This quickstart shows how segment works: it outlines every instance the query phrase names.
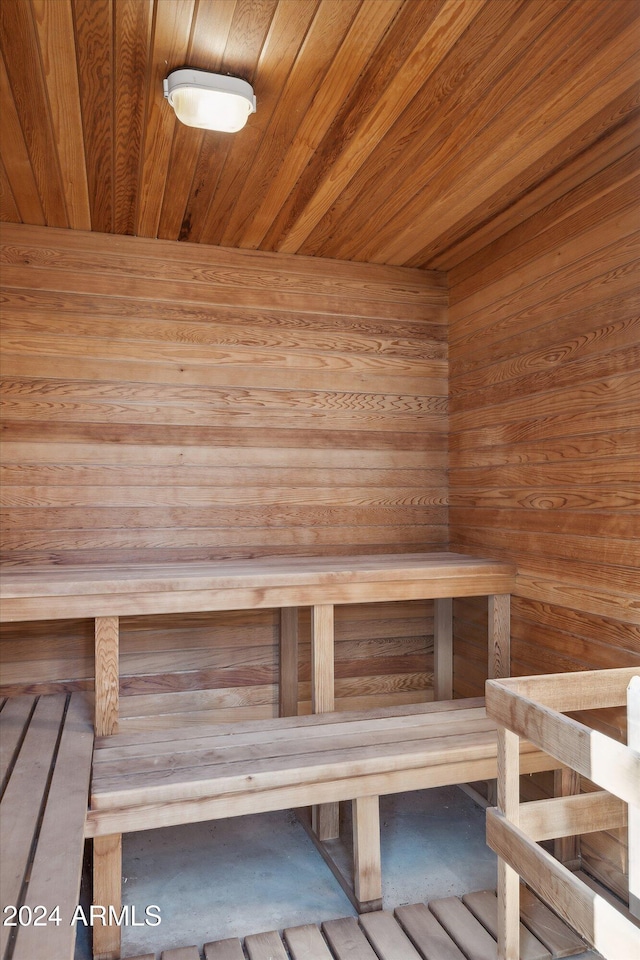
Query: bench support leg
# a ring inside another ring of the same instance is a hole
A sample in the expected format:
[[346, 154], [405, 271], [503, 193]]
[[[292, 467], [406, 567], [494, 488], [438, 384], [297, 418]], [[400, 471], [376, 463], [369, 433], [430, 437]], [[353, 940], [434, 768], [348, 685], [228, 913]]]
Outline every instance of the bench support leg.
[[297, 716], [298, 712], [298, 607], [282, 608], [280, 612], [280, 663], [279, 686], [279, 717]]
[[357, 798], [352, 801], [353, 817], [354, 878], [354, 890], [359, 910], [364, 911], [382, 908], [382, 892], [380, 842], [379, 796]]
[[95, 736], [109, 736], [117, 732], [119, 709], [119, 617], [97, 617], [95, 623]]
[[331, 803], [312, 806], [312, 828], [319, 840], [323, 841], [337, 839], [340, 833], [339, 824], [339, 803]]
[[[510, 616], [511, 598], [509, 593], [499, 595], [489, 595], [488, 600], [488, 679], [494, 679], [510, 677]], [[497, 802], [497, 786], [495, 781], [489, 780], [487, 784], [487, 798], [490, 806], [495, 806]]]
[[453, 635], [452, 598], [440, 598], [434, 600], [434, 696], [435, 700], [453, 699]]
[[510, 594], [502, 594], [500, 595], [490, 595], [488, 599], [488, 679], [494, 679], [510, 677]]
[[[93, 843], [93, 904], [107, 909], [106, 919], [108, 920], [109, 905], [113, 907], [117, 917], [121, 913], [122, 867], [122, 834], [95, 837]], [[93, 952], [94, 960], [119, 960], [121, 953], [121, 926], [105, 924], [96, 919], [93, 926]]]
[[[312, 710], [314, 714], [334, 710], [334, 607], [330, 604], [312, 606], [311, 627], [312, 695]], [[320, 841], [334, 839], [339, 836], [339, 803], [331, 803], [313, 807], [312, 814], [312, 828]]]

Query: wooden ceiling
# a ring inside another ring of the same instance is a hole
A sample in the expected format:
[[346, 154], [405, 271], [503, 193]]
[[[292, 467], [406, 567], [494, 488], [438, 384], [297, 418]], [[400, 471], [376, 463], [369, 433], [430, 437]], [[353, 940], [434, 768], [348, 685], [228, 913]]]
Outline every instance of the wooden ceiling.
[[[639, 3], [634, 0], [1, 0], [0, 4], [2, 60], [0, 106], [3, 123], [0, 172], [1, 220], [446, 270], [637, 145]], [[239, 75], [254, 84], [259, 109], [242, 132], [231, 136], [181, 126], [162, 96], [162, 78], [181, 65]]]

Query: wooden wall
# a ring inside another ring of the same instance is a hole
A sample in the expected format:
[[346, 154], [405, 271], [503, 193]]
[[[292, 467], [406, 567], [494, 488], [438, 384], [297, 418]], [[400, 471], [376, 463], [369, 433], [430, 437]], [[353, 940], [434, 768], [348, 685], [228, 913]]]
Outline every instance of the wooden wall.
[[[446, 544], [447, 369], [445, 276], [437, 273], [5, 224], [2, 243], [4, 391], [2, 479], [4, 549], [6, 562], [80, 563], [247, 557], [279, 554], [368, 553], [436, 549]], [[146, 710], [148, 693], [202, 690], [201, 706], [229, 718], [272, 714], [276, 700], [278, 622], [274, 613], [264, 612], [123, 623], [123, 713], [133, 716]], [[337, 685], [341, 707], [425, 699], [431, 689], [431, 609], [426, 603], [373, 610], [357, 607], [340, 612]], [[4, 691], [39, 685], [41, 690], [88, 684], [93, 669], [90, 624], [81, 622], [6, 629], [2, 643]], [[300, 709], [309, 709], [308, 620], [303, 621]], [[180, 697], [173, 696], [171, 709], [181, 709]]]
[[[638, 286], [638, 158], [635, 150], [613, 163], [596, 164], [607, 152], [600, 143], [581, 159], [582, 171], [591, 164], [590, 177], [566, 183], [564, 191], [553, 194], [547, 182], [525, 202], [538, 210], [496, 241], [475, 252], [450, 272], [451, 500], [451, 547], [509, 559], [518, 565], [517, 593], [512, 607], [512, 672], [521, 675], [640, 664], [640, 330]], [[475, 601], [456, 604], [455, 688], [457, 695], [479, 694], [486, 675], [483, 632], [486, 614]], [[590, 870], [624, 893], [625, 848], [614, 835], [595, 835], [583, 839], [583, 854]]]

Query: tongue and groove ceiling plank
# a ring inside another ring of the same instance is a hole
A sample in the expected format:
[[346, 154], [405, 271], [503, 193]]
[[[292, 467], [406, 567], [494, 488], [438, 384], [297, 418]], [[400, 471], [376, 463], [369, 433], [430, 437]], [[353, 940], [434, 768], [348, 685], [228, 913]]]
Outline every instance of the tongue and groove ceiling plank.
[[[636, 0], [348, 0], [28, 0], [4, 0], [0, 6], [0, 96], [5, 130], [0, 153], [1, 217], [5, 221], [397, 265], [451, 269], [476, 250], [476, 244], [506, 233], [547, 204], [552, 190], [585, 167], [594, 172], [625, 156], [637, 143], [639, 18]], [[259, 107], [243, 131], [233, 136], [181, 126], [163, 97], [162, 80], [171, 70], [185, 66], [242, 76], [254, 85]]]

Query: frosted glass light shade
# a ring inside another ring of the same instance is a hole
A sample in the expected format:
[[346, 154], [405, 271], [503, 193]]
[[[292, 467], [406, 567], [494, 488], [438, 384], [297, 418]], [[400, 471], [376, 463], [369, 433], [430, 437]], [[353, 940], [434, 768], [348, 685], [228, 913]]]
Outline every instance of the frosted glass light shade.
[[236, 132], [244, 127], [250, 114], [256, 111], [256, 102], [252, 87], [242, 79], [188, 69], [173, 71], [164, 81], [164, 95], [174, 110], [179, 120], [189, 126], [226, 132]]

